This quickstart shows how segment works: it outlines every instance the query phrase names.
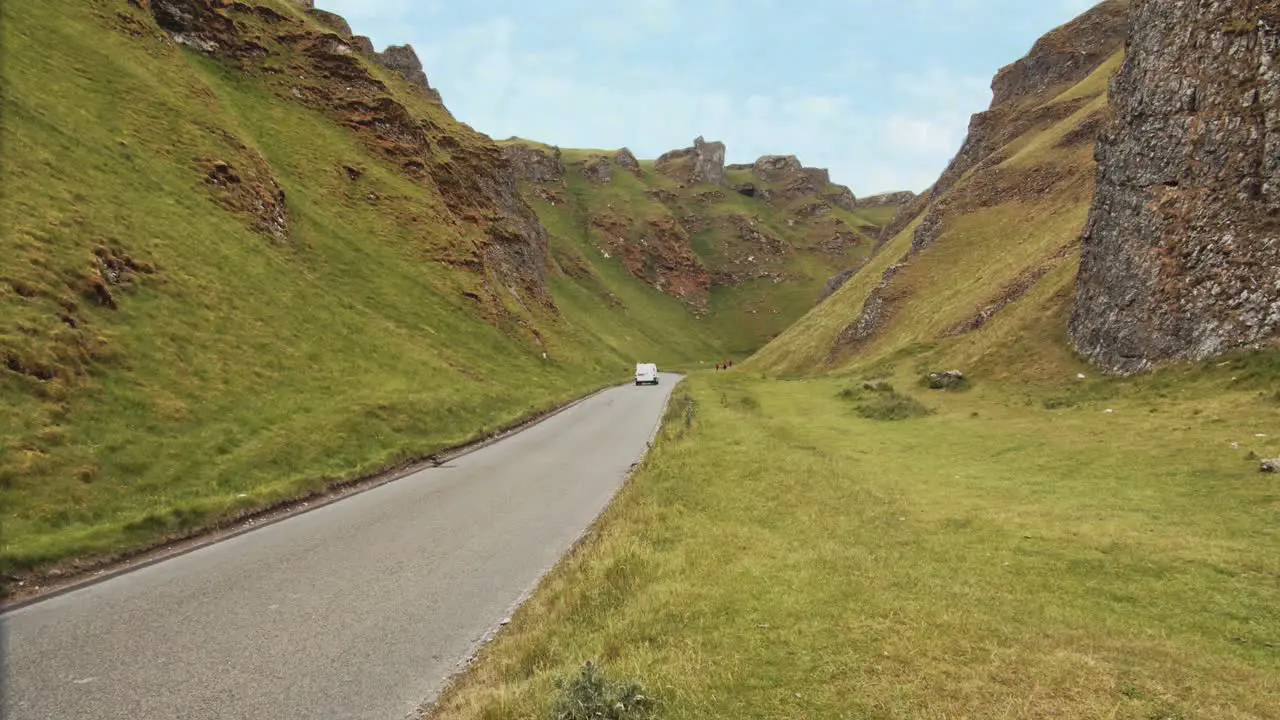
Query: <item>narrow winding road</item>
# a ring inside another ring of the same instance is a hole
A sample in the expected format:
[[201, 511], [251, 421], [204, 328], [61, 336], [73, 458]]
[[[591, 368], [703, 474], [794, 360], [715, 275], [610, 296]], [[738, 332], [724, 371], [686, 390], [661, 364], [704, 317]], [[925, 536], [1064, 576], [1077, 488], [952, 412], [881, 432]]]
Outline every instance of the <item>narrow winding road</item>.
[[642, 458], [677, 375], [663, 374], [661, 386], [612, 388], [495, 445], [352, 497], [166, 561], [0, 615], [6, 637], [2, 716], [8, 720], [239, 720], [350, 719], [399, 720], [439, 693], [445, 680], [607, 506], [633, 464]]

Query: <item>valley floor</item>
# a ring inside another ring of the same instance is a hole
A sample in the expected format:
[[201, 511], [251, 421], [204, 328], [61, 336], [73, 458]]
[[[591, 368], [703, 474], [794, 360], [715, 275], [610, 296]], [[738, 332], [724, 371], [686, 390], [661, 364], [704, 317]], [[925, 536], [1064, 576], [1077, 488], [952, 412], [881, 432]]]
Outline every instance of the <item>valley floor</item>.
[[869, 400], [860, 376], [777, 382], [743, 374], [694, 374], [676, 391], [658, 447], [581, 548], [564, 562], [432, 711], [440, 718], [543, 718], [556, 695], [555, 682], [593, 660], [608, 677], [638, 682], [661, 703], [661, 718], [828, 717], [928, 718], [959, 717], [1277, 718], [1280, 709], [1280, 481], [1259, 471], [1255, 455], [1280, 456], [1280, 403], [1265, 356], [1131, 380], [1068, 380], [1055, 387], [977, 385], [962, 392], [930, 391], [903, 372], [886, 380], [934, 412], [899, 422], [864, 418], [856, 409]]

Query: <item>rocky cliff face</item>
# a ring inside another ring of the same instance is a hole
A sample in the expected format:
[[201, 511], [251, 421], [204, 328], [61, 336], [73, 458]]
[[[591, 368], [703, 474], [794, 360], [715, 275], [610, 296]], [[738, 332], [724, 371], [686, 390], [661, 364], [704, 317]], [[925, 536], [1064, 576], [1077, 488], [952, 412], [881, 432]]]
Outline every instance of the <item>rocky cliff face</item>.
[[1164, 360], [1206, 358], [1234, 348], [1274, 342], [1280, 330], [1280, 94], [1280, 3], [1275, 0], [1134, 0], [1127, 59], [1111, 86], [1112, 120], [1097, 143], [1097, 192], [1084, 238], [1084, 249], [1070, 329], [1075, 349], [1110, 372], [1132, 373]]
[[810, 204], [810, 213], [821, 213], [833, 206], [852, 212], [857, 209], [857, 199], [848, 187], [831, 183], [828, 169], [805, 167], [795, 155], [766, 155], [749, 164], [734, 164], [727, 166], [727, 170], [750, 173], [751, 181], [735, 184], [734, 189], [740, 193], [752, 197], [758, 197], [766, 201], [779, 201], [785, 203], [801, 199], [820, 201], [821, 204]]
[[658, 171], [686, 185], [705, 183], [725, 186], [725, 145], [717, 141], [707, 142], [700, 136], [695, 139], [692, 147], [671, 151], [660, 156], [654, 165]]
[[1055, 85], [1077, 82], [1091, 73], [1125, 41], [1128, 2], [1107, 1], [1101, 3], [1071, 22], [1050, 32], [1037, 41], [1027, 56], [1001, 69], [992, 82], [993, 108], [1020, 98], [1038, 94]]
[[504, 159], [512, 168], [517, 180], [538, 183], [564, 184], [565, 168], [560, 147], [546, 147], [520, 142], [513, 139], [502, 145], [502, 154]]

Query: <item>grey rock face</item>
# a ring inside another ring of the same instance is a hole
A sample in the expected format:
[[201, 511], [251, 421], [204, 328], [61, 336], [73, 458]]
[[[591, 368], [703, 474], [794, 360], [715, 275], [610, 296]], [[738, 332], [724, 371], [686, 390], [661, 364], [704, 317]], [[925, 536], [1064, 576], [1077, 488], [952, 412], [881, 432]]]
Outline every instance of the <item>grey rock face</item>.
[[687, 183], [695, 183], [704, 182], [722, 186], [726, 185], [725, 172], [725, 145], [721, 142], [715, 141], [707, 142], [700, 136], [695, 139], [692, 147], [668, 152], [659, 157], [655, 164], [658, 169], [670, 174]]
[[1134, 0], [1127, 59], [1110, 87], [1114, 118], [1097, 140], [1097, 191], [1083, 240], [1084, 249], [1069, 333], [1077, 351], [1110, 373], [1140, 372], [1163, 360], [1204, 359], [1232, 349], [1274, 342], [1280, 331], [1280, 80], [1280, 0]]
[[398, 73], [414, 84], [424, 89], [435, 99], [439, 102], [439, 94], [430, 85], [421, 63], [413, 48], [408, 44], [388, 46], [384, 51], [374, 54], [374, 60], [383, 66]]
[[915, 193], [907, 191], [883, 193], [857, 199], [856, 208], [871, 208], [894, 207], [906, 205], [916, 198]]
[[1130, 0], [1107, 0], [1063, 26], [1052, 31], [1038, 40], [1026, 57], [1001, 69], [992, 83], [993, 106], [1002, 104], [1016, 97], [1038, 94], [1059, 83], [1080, 81], [1093, 72], [1124, 40], [1126, 29], [1125, 17], [1130, 5]]
[[840, 208], [851, 212], [857, 209], [858, 205], [857, 199], [851, 190], [847, 186], [839, 185], [834, 185], [835, 192], [825, 195], [824, 198], [833, 205]]
[[856, 273], [858, 269], [858, 267], [847, 269], [829, 279], [816, 301], [820, 304], [836, 292], [848, 282]]
[[588, 159], [583, 165], [582, 173], [588, 180], [596, 184], [603, 184], [611, 181], [612, 177], [612, 167], [608, 158], [603, 156], [596, 156]]
[[377, 54], [371, 39], [369, 37], [361, 35], [354, 35], [351, 39], [353, 45], [359, 52], [368, 57], [373, 57]]
[[706, 182], [718, 185], [725, 185], [725, 157], [726, 149], [724, 143], [716, 141], [707, 142], [700, 136], [694, 140], [694, 154], [695, 176], [701, 178]]
[[866, 300], [858, 318], [844, 328], [838, 336], [827, 358], [833, 360], [852, 352], [872, 337], [884, 324], [893, 310], [893, 300], [891, 287], [893, 278], [908, 265], [904, 262], [899, 262], [888, 267], [884, 272], [879, 283]]
[[345, 38], [350, 38], [353, 33], [352, 29], [348, 22], [342, 17], [334, 13], [319, 9], [312, 8], [308, 10], [308, 14], [326, 26], [336, 31]]
[[613, 161], [620, 167], [629, 171], [638, 176], [643, 174], [642, 170], [638, 161], [634, 155], [628, 148], [624, 147], [617, 151], [613, 157]]
[[563, 183], [565, 169], [560, 148], [554, 146], [548, 150], [541, 147], [519, 143], [501, 145], [503, 159], [511, 166], [517, 180], [539, 183]]
[[798, 172], [804, 169], [802, 164], [795, 155], [767, 155], [759, 158], [755, 163], [750, 166], [754, 174], [763, 179], [770, 180], [777, 180]]

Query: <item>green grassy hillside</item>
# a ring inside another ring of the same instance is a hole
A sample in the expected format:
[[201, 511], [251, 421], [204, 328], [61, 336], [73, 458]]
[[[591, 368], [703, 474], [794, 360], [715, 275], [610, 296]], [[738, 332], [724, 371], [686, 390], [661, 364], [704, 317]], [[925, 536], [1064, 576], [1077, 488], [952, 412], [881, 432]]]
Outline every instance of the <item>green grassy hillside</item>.
[[[533, 202], [537, 214], [504, 193], [499, 149], [490, 139], [455, 121], [436, 97], [365, 57], [291, 1], [275, 0], [229, 5], [181, 3], [204, 24], [196, 33], [168, 34], [156, 22], [167, 9], [121, 0], [60, 4], [15, 0], [3, 4], [3, 89], [0, 302], [0, 574], [20, 573], [63, 560], [114, 554], [458, 443], [627, 375], [638, 359], [687, 368], [752, 351], [811, 305], [822, 282], [861, 250], [816, 259], [802, 251], [803, 234], [773, 227], [783, 221], [729, 190], [715, 213], [763, 213], [761, 222], [795, 244], [776, 265], [787, 279], [716, 288], [699, 305], [671, 296], [604, 256], [581, 224], [586, 214], [617, 204], [616, 221], [628, 228], [672, 218], [688, 207], [651, 201], [644, 193], [667, 185], [655, 175], [598, 189], [578, 176], [569, 183], [570, 208]], [[710, 269], [723, 269], [719, 236], [710, 232], [691, 241]], [[551, 232], [539, 241], [538, 217]]]
[[[999, 143], [930, 203], [930, 209], [885, 245], [847, 284], [751, 359], [751, 368], [776, 375], [842, 372], [909, 355], [926, 364], [960, 366], [988, 377], [1063, 378], [1082, 369], [1066, 345], [1066, 323], [1079, 256], [1079, 240], [1093, 195], [1093, 135], [1106, 110], [1106, 81], [1122, 60], [1119, 51], [1084, 80], [1017, 101], [1004, 128], [986, 130]], [[922, 224], [932, 222], [940, 229], [924, 247], [912, 247]]]
[[[789, 197], [780, 183], [754, 178], [749, 170], [727, 171], [730, 186], [750, 183], [763, 193], [773, 189], [779, 196], [767, 200], [708, 183], [685, 184], [662, 173], [652, 161], [639, 160], [634, 171], [619, 163], [613, 151], [568, 149], [562, 150], [563, 180], [522, 183], [524, 194], [550, 232], [552, 250], [559, 264], [609, 302], [645, 310], [627, 315], [638, 330], [649, 325], [664, 333], [674, 325], [721, 348], [730, 357], [744, 358], [812, 308], [828, 278], [865, 260], [874, 245], [874, 221], [865, 216], [875, 211], [849, 211], [825, 201], [823, 196], [837, 193], [839, 185]], [[656, 293], [680, 301], [656, 303], [670, 310], [650, 310], [648, 302], [636, 304], [637, 294], [650, 298]], [[554, 151], [548, 145], [512, 138], [502, 144], [520, 144], [543, 153]]]

